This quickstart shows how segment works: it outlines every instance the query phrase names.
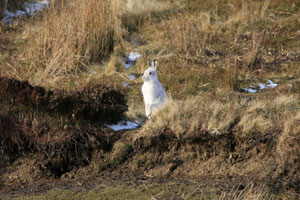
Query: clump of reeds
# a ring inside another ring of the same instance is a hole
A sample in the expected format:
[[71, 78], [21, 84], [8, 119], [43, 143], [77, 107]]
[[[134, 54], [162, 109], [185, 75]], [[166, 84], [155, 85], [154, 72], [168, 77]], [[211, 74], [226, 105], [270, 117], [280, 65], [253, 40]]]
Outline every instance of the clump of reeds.
[[93, 1], [87, 0], [76, 0], [65, 2], [66, 1], [58, 2], [52, 1], [50, 8], [39, 21], [35, 21], [24, 31], [29, 39], [28, 44], [28, 50], [25, 54], [29, 67], [26, 67], [23, 71], [25, 78], [36, 84], [43, 84], [41, 85], [54, 84], [69, 76], [77, 76], [79, 72], [84, 71], [90, 63], [94, 62], [99, 63], [108, 57], [113, 50], [114, 46], [115, 32], [115, 19], [114, 10], [111, 1], [105, 0], [97, 0]]

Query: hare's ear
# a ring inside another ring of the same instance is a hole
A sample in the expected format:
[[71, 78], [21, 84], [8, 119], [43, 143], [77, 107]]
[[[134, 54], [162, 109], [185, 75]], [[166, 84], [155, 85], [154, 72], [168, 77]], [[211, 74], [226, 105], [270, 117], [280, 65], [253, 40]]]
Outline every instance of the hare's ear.
[[151, 67], [156, 70], [157, 69], [158, 61], [156, 60], [155, 59], [152, 63]]

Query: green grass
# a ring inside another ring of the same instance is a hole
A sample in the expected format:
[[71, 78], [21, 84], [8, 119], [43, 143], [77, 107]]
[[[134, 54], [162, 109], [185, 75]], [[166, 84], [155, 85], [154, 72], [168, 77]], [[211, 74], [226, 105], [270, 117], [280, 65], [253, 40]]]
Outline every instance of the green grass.
[[219, 189], [205, 187], [203, 188], [198, 187], [196, 184], [192, 185], [181, 183], [173, 183], [171, 182], [166, 184], [152, 184], [128, 185], [124, 184], [120, 185], [104, 187], [105, 186], [98, 186], [97, 185], [98, 189], [96, 189], [81, 191], [59, 189], [55, 189], [42, 194], [34, 195], [28, 195], [30, 196], [15, 198], [21, 200], [83, 200], [81, 199], [88, 200], [137, 200], [154, 199], [160, 197], [164, 197], [168, 199], [177, 198], [196, 199], [215, 199], [219, 193]]

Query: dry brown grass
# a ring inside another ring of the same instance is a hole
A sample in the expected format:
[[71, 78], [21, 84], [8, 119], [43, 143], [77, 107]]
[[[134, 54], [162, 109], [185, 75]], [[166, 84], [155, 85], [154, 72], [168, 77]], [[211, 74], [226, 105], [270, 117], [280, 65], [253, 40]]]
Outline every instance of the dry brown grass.
[[[208, 56], [221, 56], [218, 54], [229, 57], [234, 55], [243, 56], [243, 55], [233, 51], [231, 49], [235, 45], [237, 33], [244, 32], [248, 25], [261, 20], [266, 20], [263, 18], [265, 12], [268, 7], [268, 1], [266, 1], [263, 8], [259, 2], [251, 3], [243, 2], [241, 6], [238, 2], [222, 3], [214, 9], [211, 8], [207, 10], [201, 8], [199, 12], [184, 12], [172, 18], [171, 20], [167, 21], [167, 30], [170, 34], [164, 34], [173, 42], [169, 44], [175, 49], [174, 54], [179, 55], [182, 62], [193, 62], [207, 64]], [[245, 46], [250, 52], [246, 59], [248, 62], [252, 62], [258, 50], [260, 43], [258, 37], [254, 34], [249, 47]], [[212, 6], [217, 2], [203, 3], [204, 4], [208, 4]], [[239, 26], [238, 30], [235, 26]]]
[[286, 121], [284, 125], [284, 131], [279, 139], [278, 143], [278, 147], [277, 150], [280, 156], [280, 160], [282, 164], [287, 165], [292, 165], [293, 163], [297, 163], [299, 159], [298, 153], [300, 149], [300, 140], [299, 130], [300, 122], [300, 114], [298, 113], [297, 115], [293, 116]]
[[266, 187], [264, 186], [262, 186], [258, 187], [254, 185], [256, 184], [250, 183], [242, 190], [239, 190], [240, 185], [236, 186], [238, 187], [233, 187], [231, 191], [227, 192], [224, 192], [220, 195], [218, 199], [221, 200], [225, 200], [229, 199], [234, 200], [269, 200], [276, 199], [275, 196], [266, 191]]
[[[213, 90], [217, 88], [232, 90], [238, 90], [254, 82], [269, 78], [289, 76], [299, 74], [299, 62], [292, 58], [282, 58], [289, 52], [297, 53], [299, 51], [295, 47], [300, 45], [297, 39], [299, 22], [297, 11], [300, 7], [296, 1], [283, 2], [275, 1], [197, 1], [191, 0], [182, 2], [182, 6], [158, 16], [149, 17], [140, 30], [141, 34], [149, 43], [145, 48], [149, 56], [158, 58], [162, 64], [161, 72], [164, 76], [161, 81], [176, 98], [197, 94], [201, 91]], [[294, 4], [294, 9], [290, 8], [290, 4]]]
[[257, 135], [262, 137], [271, 134], [275, 134], [283, 130], [283, 124], [288, 121], [288, 117], [292, 116], [299, 112], [297, 108], [299, 104], [298, 102], [299, 96], [297, 95], [289, 95], [285, 96], [279, 96], [273, 99], [270, 96], [268, 99], [255, 101], [251, 102], [247, 107], [247, 109], [241, 118], [239, 124], [242, 128], [242, 132], [243, 136], [248, 135]]
[[147, 135], [159, 134], [165, 130], [168, 129], [175, 133], [178, 139], [184, 138], [192, 136], [198, 132], [204, 132], [217, 130], [221, 133], [224, 133], [237, 116], [238, 111], [240, 104], [233, 102], [225, 104], [219, 101], [211, 101], [208, 104], [209, 99], [205, 97], [199, 96], [195, 98], [190, 98], [184, 101], [170, 100], [164, 108], [160, 110], [146, 123], [141, 132]]
[[280, 136], [278, 140], [278, 144], [276, 150], [278, 154], [278, 158], [277, 158], [279, 166], [278, 172], [281, 178], [283, 176], [285, 181], [285, 185], [291, 186], [295, 186], [299, 184], [299, 176], [300, 160], [299, 156], [300, 146], [300, 129], [299, 131], [300, 123], [300, 116], [299, 111], [297, 114], [290, 117], [286, 120], [284, 126], [284, 130]]
[[119, 57], [115, 56], [111, 56], [111, 57], [108, 63], [106, 64], [105, 69], [105, 74], [112, 74], [120, 72], [124, 72], [124, 64], [123, 62]]
[[261, 137], [273, 136], [283, 132], [284, 124], [288, 123], [289, 130], [286, 127], [283, 134], [285, 139], [289, 138], [291, 124], [296, 124], [289, 122], [289, 118], [300, 112], [297, 109], [299, 105], [299, 95], [278, 96], [274, 99], [270, 96], [262, 98], [260, 97], [248, 98], [241, 95], [233, 94], [226, 94], [223, 92], [213, 95], [202, 95], [182, 101], [174, 100], [170, 100], [165, 107], [155, 113], [155, 114], [144, 126], [137, 137], [141, 135], [154, 136], [163, 132], [166, 130], [170, 130], [176, 135], [178, 139], [192, 137], [196, 134], [208, 133], [215, 134], [227, 134], [236, 128], [235, 134], [240, 138]]
[[118, 0], [117, 2], [119, 10], [121, 14], [127, 14], [129, 13], [137, 15], [141, 15], [146, 14], [150, 12], [158, 12], [170, 8], [170, 2], [168, 1], [164, 1], [150, 0], [146, 1], [140, 0]]
[[101, 62], [109, 56], [114, 49], [115, 29], [115, 13], [111, 1], [83, 1], [75, 0], [67, 3], [63, 2], [57, 3], [52, 0], [52, 7], [44, 14], [40, 20], [36, 20], [26, 27], [22, 37], [27, 38], [27, 48], [23, 55], [24, 57], [22, 66], [13, 66], [15, 75], [22, 79], [28, 80], [32, 83], [42, 85], [52, 86], [70, 77], [76, 77], [81, 72], [87, 70], [87, 66], [91, 63], [96, 62]]
[[[182, 101], [176, 100], [170, 100], [165, 107], [155, 113], [150, 120], [145, 123], [140, 131], [134, 135], [134, 149], [139, 152], [131, 162], [145, 163], [145, 172], [153, 176], [160, 176], [171, 174], [175, 176], [185, 176], [201, 178], [220, 178], [239, 177], [246, 181], [262, 181], [275, 190], [286, 188], [297, 188], [299, 181], [299, 144], [298, 129], [299, 119], [299, 95], [281, 95], [274, 97], [272, 93], [263, 97], [259, 96], [241, 95], [233, 93], [220, 92], [214, 94], [199, 96]], [[259, 199], [260, 192], [252, 189], [238, 193], [238, 199]], [[230, 198], [237, 197], [231, 194]]]

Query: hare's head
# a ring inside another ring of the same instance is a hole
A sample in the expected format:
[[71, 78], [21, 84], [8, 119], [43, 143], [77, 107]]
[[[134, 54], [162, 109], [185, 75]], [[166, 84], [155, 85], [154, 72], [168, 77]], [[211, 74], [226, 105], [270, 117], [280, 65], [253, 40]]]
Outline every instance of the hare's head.
[[157, 80], [157, 74], [156, 70], [158, 62], [155, 60], [153, 61], [149, 61], [149, 65], [148, 69], [145, 70], [143, 75], [142, 78], [144, 82], [152, 82]]

